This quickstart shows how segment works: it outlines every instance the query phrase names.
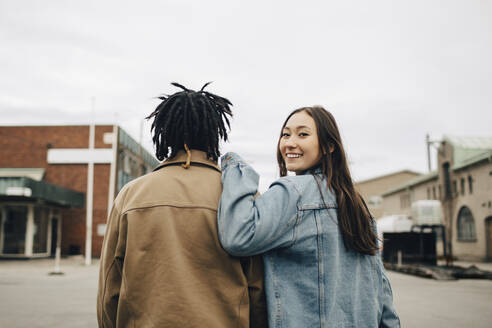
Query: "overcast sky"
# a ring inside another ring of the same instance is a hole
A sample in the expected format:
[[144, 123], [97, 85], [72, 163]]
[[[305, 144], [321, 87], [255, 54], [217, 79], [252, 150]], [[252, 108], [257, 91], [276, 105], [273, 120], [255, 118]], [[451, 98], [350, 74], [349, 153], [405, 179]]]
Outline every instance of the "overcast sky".
[[[234, 150], [248, 159], [261, 175], [263, 188], [276, 177], [275, 147], [281, 124], [290, 111], [301, 106], [320, 104], [330, 110], [338, 121], [354, 178], [360, 180], [404, 169], [426, 172], [427, 167], [425, 141], [426, 132], [435, 140], [448, 135], [492, 136], [492, 0], [333, 1], [225, 1], [63, 1], [1, 0], [0, 8], [0, 124], [85, 124], [91, 120], [91, 97], [95, 97], [95, 120], [99, 123], [118, 123], [138, 140], [141, 121], [158, 103], [155, 96], [176, 91], [169, 83], [177, 81], [192, 89], [199, 89], [205, 82], [214, 81], [207, 90], [229, 98], [233, 103], [235, 116], [232, 126], [231, 143], [223, 146], [223, 150]], [[152, 152], [148, 123], [144, 123], [143, 142]]]

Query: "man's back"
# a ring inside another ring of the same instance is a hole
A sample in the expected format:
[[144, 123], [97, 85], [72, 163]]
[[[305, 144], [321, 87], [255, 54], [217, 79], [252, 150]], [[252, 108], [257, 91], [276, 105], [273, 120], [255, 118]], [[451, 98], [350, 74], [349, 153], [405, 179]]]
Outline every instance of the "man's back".
[[239, 260], [230, 256], [222, 249], [218, 240], [216, 214], [221, 191], [220, 172], [216, 164], [209, 160], [204, 152], [191, 151], [191, 167], [184, 169], [181, 165], [187, 158], [183, 151], [171, 160], [165, 162], [154, 172], [132, 182], [123, 188], [117, 198], [108, 222], [108, 230], [104, 241], [98, 299], [98, 318], [101, 327], [113, 326], [115, 321], [118, 327], [249, 327], [250, 300], [248, 290], [262, 290], [262, 270], [257, 270], [249, 276], [244, 273], [251, 264], [250, 259]]

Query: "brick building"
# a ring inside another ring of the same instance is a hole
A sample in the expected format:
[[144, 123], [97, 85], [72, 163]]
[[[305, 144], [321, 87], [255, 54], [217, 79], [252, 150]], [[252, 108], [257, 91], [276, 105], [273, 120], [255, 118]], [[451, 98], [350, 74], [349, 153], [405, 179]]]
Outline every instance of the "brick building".
[[411, 204], [418, 200], [432, 199], [441, 201], [444, 215], [446, 230], [447, 248], [452, 250], [454, 256], [466, 260], [492, 260], [492, 137], [466, 137], [444, 136], [439, 146], [437, 154], [437, 170], [418, 177], [383, 193], [383, 211], [388, 214], [411, 214]]
[[[120, 127], [111, 125], [79, 125], [75, 126], [0, 126], [0, 257], [36, 257], [53, 255], [57, 236], [61, 239], [61, 254], [90, 254], [98, 258], [101, 249], [108, 211], [117, 192], [129, 181], [152, 170], [159, 162]], [[86, 243], [91, 244], [90, 253], [86, 252]], [[92, 222], [92, 229], [86, 230], [88, 222]], [[92, 188], [93, 198], [88, 196]], [[90, 172], [94, 173], [90, 180]]]

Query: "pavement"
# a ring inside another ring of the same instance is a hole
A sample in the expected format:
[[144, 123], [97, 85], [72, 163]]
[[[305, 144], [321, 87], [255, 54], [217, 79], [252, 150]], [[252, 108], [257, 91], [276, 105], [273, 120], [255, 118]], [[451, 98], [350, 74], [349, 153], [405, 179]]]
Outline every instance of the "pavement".
[[395, 307], [401, 319], [402, 327], [457, 327], [490, 328], [492, 320], [491, 304], [492, 298], [492, 280], [480, 279], [437, 280], [388, 271], [388, 275], [392, 285]]
[[0, 260], [0, 328], [42, 327], [59, 328], [97, 327], [96, 308], [96, 300], [99, 262], [95, 260], [91, 266], [85, 266], [83, 257], [70, 257], [61, 261], [61, 270], [64, 275], [49, 275], [54, 269], [54, 259], [14, 260]]
[[[65, 275], [48, 275], [54, 268], [54, 259], [18, 260], [0, 260], [0, 328], [42, 327], [59, 328], [97, 327], [96, 310], [96, 295], [99, 263], [95, 260], [90, 266], [85, 266], [83, 257], [71, 257], [61, 260], [61, 270]], [[464, 327], [489, 328], [492, 321], [492, 313], [490, 306], [492, 299], [492, 280], [466, 279], [451, 281], [439, 281], [389, 271], [388, 276], [392, 285], [395, 306], [401, 318], [402, 327]], [[475, 263], [480, 269], [492, 271], [492, 263], [480, 263], [458, 262], [454, 265], [468, 266]]]

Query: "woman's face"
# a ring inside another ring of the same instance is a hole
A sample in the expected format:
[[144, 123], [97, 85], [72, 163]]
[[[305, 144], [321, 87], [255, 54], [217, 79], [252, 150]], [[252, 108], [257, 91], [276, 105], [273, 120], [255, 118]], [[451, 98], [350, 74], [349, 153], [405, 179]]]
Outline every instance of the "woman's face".
[[306, 171], [319, 163], [321, 156], [316, 126], [312, 117], [304, 111], [301, 111], [291, 116], [287, 122], [282, 132], [279, 147], [282, 157], [285, 162], [287, 170], [298, 174], [302, 174]]

